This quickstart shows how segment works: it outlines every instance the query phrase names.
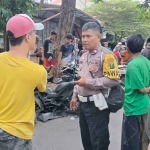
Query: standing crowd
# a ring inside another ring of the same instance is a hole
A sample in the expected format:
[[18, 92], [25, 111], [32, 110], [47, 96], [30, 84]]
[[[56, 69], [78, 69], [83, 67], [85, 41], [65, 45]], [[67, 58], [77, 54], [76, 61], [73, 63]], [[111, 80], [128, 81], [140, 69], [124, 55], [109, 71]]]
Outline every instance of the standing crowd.
[[[30, 60], [44, 66], [46, 68], [51, 67], [51, 69], [49, 73], [49, 75], [53, 75], [55, 70], [55, 64], [54, 55], [55, 51], [58, 47], [59, 46], [55, 47], [54, 48], [54, 44], [57, 37], [57, 33], [54, 31], [53, 30], [50, 34], [49, 38], [47, 38], [44, 42], [43, 46], [38, 49], [38, 48], [35, 50], [29, 51], [29, 55], [28, 55]], [[58, 59], [59, 61], [59, 66], [63, 66], [62, 67], [70, 64], [74, 61], [76, 63], [78, 62], [79, 54], [79, 50], [78, 45], [79, 39], [75, 37], [70, 33], [68, 33], [65, 38], [65, 43], [60, 46], [60, 50]], [[39, 40], [40, 40], [38, 34], [36, 37], [36, 44], [38, 44]], [[83, 49], [82, 54], [84, 51]]]
[[[124, 109], [122, 128], [121, 150], [150, 150], [150, 114], [148, 114], [150, 103], [150, 78], [149, 74], [150, 70], [150, 64], [149, 60], [150, 54], [149, 46], [150, 40], [147, 40], [146, 49], [143, 50], [145, 40], [141, 34], [136, 34], [128, 36], [125, 47], [122, 46], [122, 43], [118, 43], [112, 52], [107, 42], [100, 44], [101, 39], [100, 26], [94, 22], [89, 22], [84, 25], [82, 29], [82, 38], [83, 50], [79, 51], [78, 45], [79, 39], [75, 38], [71, 33], [67, 34], [65, 43], [61, 45], [58, 58], [58, 62], [60, 66], [69, 65], [73, 60], [79, 63], [78, 72], [81, 78], [73, 83], [75, 84], [72, 98], [70, 102], [70, 109], [73, 111], [78, 108], [79, 112], [79, 120], [82, 143], [84, 150], [108, 150], [110, 142], [109, 137], [109, 123], [110, 109], [107, 100], [113, 88], [119, 86], [120, 84], [118, 68], [118, 64], [128, 64], [126, 72], [124, 90], [124, 98], [123, 111]], [[57, 36], [59, 36], [56, 32], [52, 31], [49, 37], [44, 42], [43, 46], [39, 49], [35, 48], [40, 39], [36, 34], [36, 30], [43, 30], [44, 28], [43, 24], [39, 23], [34, 23], [30, 17], [24, 14], [19, 14], [13, 17], [7, 22], [6, 30], [10, 43], [11, 47], [9, 51], [0, 54], [0, 66], [1, 70], [0, 89], [0, 99], [1, 103], [0, 108], [0, 150], [32, 150], [32, 138], [34, 127], [35, 104], [34, 97], [34, 91], [36, 88], [41, 92], [46, 91], [47, 77], [46, 67], [52, 67], [49, 74], [54, 74], [55, 69], [55, 63], [54, 56], [55, 50], [59, 48], [53, 44]], [[32, 62], [32, 61], [41, 63], [42, 65]], [[79, 101], [79, 105], [77, 105], [77, 101]]]

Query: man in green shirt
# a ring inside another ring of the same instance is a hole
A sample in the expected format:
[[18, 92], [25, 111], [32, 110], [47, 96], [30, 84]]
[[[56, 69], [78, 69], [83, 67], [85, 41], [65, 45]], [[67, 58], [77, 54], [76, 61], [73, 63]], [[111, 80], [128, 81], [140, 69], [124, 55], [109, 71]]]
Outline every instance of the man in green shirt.
[[148, 145], [145, 128], [146, 124], [147, 116], [148, 109], [150, 104], [150, 100], [148, 95], [150, 92], [150, 61], [140, 54], [144, 44], [144, 40], [141, 34], [137, 34], [135, 35], [130, 35], [127, 39], [127, 49], [129, 53], [130, 53], [133, 60], [129, 63], [127, 68], [125, 80], [125, 89], [124, 110], [123, 122], [122, 131], [122, 139], [121, 150], [146, 150]]

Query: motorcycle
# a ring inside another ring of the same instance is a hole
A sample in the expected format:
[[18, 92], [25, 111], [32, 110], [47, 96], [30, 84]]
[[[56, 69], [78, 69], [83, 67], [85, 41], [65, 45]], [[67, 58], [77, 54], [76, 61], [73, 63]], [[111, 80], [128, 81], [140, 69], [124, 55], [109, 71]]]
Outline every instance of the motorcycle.
[[124, 86], [124, 81], [127, 67], [127, 65], [118, 65], [118, 68], [121, 81]]
[[[48, 82], [58, 84], [62, 82], [69, 82], [73, 80], [75, 76], [78, 76], [77, 69], [76, 70], [77, 64], [76, 66], [75, 62], [72, 62], [71, 64], [65, 67], [62, 67], [60, 71], [61, 77], [61, 79], [58, 79], [58, 80], [54, 82], [53, 79], [54, 79], [54, 75], [48, 75], [47, 80]], [[51, 67], [47, 67], [49, 68], [46, 68], [47, 72], [50, 72]]]
[[78, 76], [78, 72], [77, 71], [75, 62], [72, 62], [71, 64], [66, 67], [61, 68], [61, 71], [60, 71], [62, 79], [64, 82], [70, 82], [71, 81]]
[[[72, 82], [63, 82], [59, 84], [58, 84], [56, 88], [53, 91], [51, 88], [47, 88], [47, 90], [46, 91], [42, 93], [36, 90], [35, 93], [36, 111], [36, 113], [37, 119], [43, 122], [60, 117], [62, 117], [66, 115], [64, 112], [65, 109], [66, 111], [69, 107], [71, 98], [72, 98], [73, 91], [74, 87], [74, 83]], [[75, 80], [79, 80], [80, 78], [80, 77], [76, 75], [72, 78]]]
[[62, 83], [64, 81], [60, 78], [58, 78], [54, 83], [54, 75], [48, 75], [47, 78], [47, 83], [51, 83], [58, 84]]

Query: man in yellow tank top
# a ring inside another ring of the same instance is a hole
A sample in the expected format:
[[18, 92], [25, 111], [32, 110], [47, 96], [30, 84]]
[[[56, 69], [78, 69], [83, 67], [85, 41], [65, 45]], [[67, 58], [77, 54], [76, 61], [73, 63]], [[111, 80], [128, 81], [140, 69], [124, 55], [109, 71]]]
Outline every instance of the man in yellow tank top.
[[34, 89], [37, 87], [39, 91], [43, 92], [46, 88], [47, 75], [46, 71], [43, 67], [28, 60], [27, 55], [29, 51], [35, 49], [35, 43], [36, 37], [35, 30], [41, 30], [44, 28], [43, 24], [38, 23], [34, 23], [32, 19], [28, 16], [24, 14], [20, 14], [11, 18], [8, 22], [6, 27], [6, 31], [10, 41], [11, 47], [9, 52], [5, 52], [0, 54], [0, 69], [1, 67], [0, 76], [0, 150], [32, 150], [32, 145], [31, 141], [34, 128], [35, 103], [34, 98]]

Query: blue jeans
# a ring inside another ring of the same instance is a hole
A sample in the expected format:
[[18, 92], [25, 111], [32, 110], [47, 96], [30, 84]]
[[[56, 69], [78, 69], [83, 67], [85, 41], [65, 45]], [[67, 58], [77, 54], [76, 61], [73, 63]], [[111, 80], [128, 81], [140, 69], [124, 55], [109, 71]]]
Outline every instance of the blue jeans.
[[9, 133], [6, 132], [1, 129], [0, 130], [0, 150], [32, 150], [32, 144], [31, 140], [27, 140], [21, 139], [9, 134]]

